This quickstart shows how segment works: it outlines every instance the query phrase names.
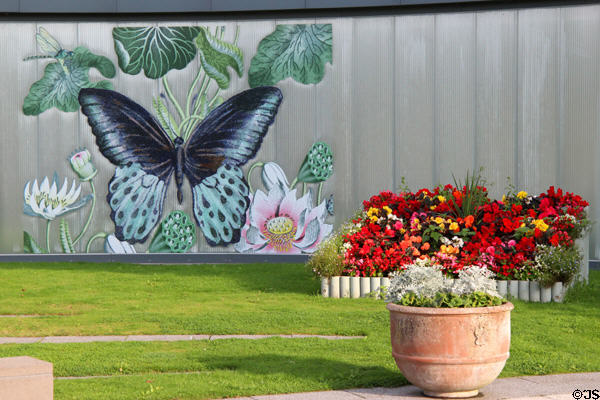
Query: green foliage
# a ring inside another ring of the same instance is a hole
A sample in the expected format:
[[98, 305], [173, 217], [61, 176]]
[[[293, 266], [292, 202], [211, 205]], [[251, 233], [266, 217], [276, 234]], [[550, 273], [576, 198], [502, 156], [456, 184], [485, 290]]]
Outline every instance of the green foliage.
[[332, 61], [332, 24], [312, 24], [310, 25], [278, 25], [273, 33], [265, 37], [260, 43], [256, 54], [252, 59], [248, 74], [248, 78], [250, 87], [256, 87], [266, 85], [273, 85], [282, 80], [291, 77], [297, 82], [305, 84], [316, 84], [322, 80], [325, 72], [325, 64]]
[[342, 276], [345, 266], [343, 261], [345, 252], [343, 246], [344, 242], [343, 237], [355, 228], [351, 221], [342, 225], [337, 231], [333, 233], [319, 244], [317, 249], [311, 256], [306, 265], [314, 274], [317, 277], [321, 277], [328, 278], [334, 276]]
[[548, 246], [538, 245], [536, 248], [535, 261], [540, 273], [540, 281], [543, 286], [548, 287], [557, 282], [562, 282], [567, 285], [573, 280], [578, 273], [583, 258], [581, 252], [577, 246]]
[[24, 234], [23, 238], [24, 242], [24, 253], [31, 254], [42, 254], [47, 253], [47, 251], [39, 246], [28, 232], [24, 231], [23, 234]]
[[199, 33], [195, 40], [202, 66], [209, 77], [215, 80], [221, 89], [229, 88], [230, 76], [227, 68], [230, 67], [236, 71], [240, 78], [243, 74], [244, 68], [243, 59], [243, 55], [240, 49], [235, 45], [222, 40], [216, 36], [211, 34], [206, 28], [200, 27]]
[[183, 253], [188, 251], [196, 242], [196, 236], [195, 225], [187, 214], [181, 211], [172, 211], [161, 223], [152, 240], [149, 246], [149, 252], [154, 253]]
[[113, 63], [106, 57], [93, 54], [86, 47], [77, 47], [72, 54], [64, 58], [48, 64], [45, 68], [43, 77], [32, 85], [23, 105], [23, 111], [25, 115], [37, 115], [50, 108], [55, 107], [64, 112], [73, 112], [78, 110], [80, 106], [78, 100], [79, 91], [83, 88], [91, 88], [112, 89], [112, 84], [108, 81], [89, 82], [89, 68], [96, 68], [105, 78], [113, 78], [116, 72]]
[[480, 211], [478, 209], [489, 201], [485, 187], [487, 183], [486, 179], [482, 176], [482, 167], [479, 171], [470, 175], [468, 170], [464, 182], [458, 180], [453, 176], [454, 186], [460, 191], [462, 191], [462, 198], [460, 203], [455, 200], [451, 193], [446, 191], [444, 194], [449, 204], [451, 213], [457, 218], [464, 218], [470, 215], [473, 215], [477, 221]]
[[73, 244], [69, 230], [68, 222], [63, 218], [60, 222], [59, 229], [59, 237], [62, 249], [63, 249], [64, 253], [75, 253], [73, 246]]
[[481, 292], [473, 292], [475, 293], [459, 295], [452, 293], [437, 293], [434, 297], [420, 296], [413, 293], [408, 293], [403, 296], [397, 304], [407, 306], [422, 307], [445, 308], [460, 308], [481, 307], [498, 306], [506, 302], [506, 301], [501, 298]]
[[160, 78], [172, 69], [182, 70], [195, 58], [197, 51], [194, 41], [201, 31], [201, 27], [185, 26], [177, 27], [115, 27], [112, 32], [115, 50], [121, 70], [127, 74], [136, 75], [143, 69], [145, 76], [151, 79], [156, 79]]
[[317, 250], [312, 255], [307, 263], [307, 267], [310, 268], [317, 277], [329, 278], [329, 277], [342, 275], [344, 268], [343, 257], [340, 252], [341, 247], [343, 244], [342, 236], [338, 234], [332, 234], [330, 237], [320, 243]]

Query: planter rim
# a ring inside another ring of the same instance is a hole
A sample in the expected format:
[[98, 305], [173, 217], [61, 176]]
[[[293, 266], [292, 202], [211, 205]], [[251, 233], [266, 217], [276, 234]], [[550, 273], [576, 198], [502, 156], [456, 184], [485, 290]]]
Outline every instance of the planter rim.
[[453, 308], [444, 308], [422, 307], [404, 306], [392, 303], [387, 303], [386, 308], [391, 312], [396, 312], [408, 314], [435, 315], [450, 315], [473, 314], [484, 314], [505, 312], [514, 309], [514, 305], [510, 302], [508, 302], [499, 306], [483, 307]]

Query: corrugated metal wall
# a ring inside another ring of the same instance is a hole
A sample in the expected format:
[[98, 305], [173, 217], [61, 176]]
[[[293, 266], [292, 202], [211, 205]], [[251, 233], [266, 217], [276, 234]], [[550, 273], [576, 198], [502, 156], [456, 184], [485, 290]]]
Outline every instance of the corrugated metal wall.
[[[161, 22], [157, 25], [226, 25], [230, 33], [240, 26], [240, 45], [248, 63], [260, 39], [272, 32], [277, 24], [302, 23], [331, 23], [333, 27], [333, 65], [328, 65], [324, 79], [319, 85], [302, 86], [288, 79], [278, 84], [285, 98], [274, 125], [255, 159], [278, 162], [290, 177], [295, 175], [310, 145], [318, 139], [331, 144], [335, 157], [335, 171], [322, 192], [335, 193], [336, 225], [352, 214], [364, 199], [381, 190], [397, 190], [404, 175], [411, 188], [430, 187], [483, 166], [494, 196], [502, 196], [507, 175], [521, 189], [537, 194], [552, 184], [580, 194], [590, 202], [592, 218], [600, 220], [600, 145], [599, 141], [600, 5], [570, 7], [393, 16], [203, 22], [194, 20]], [[113, 26], [150, 25], [157, 21], [140, 21], [136, 23], [28, 23], [7, 21], [0, 25], [0, 68], [4, 80], [0, 116], [3, 141], [0, 157], [0, 253], [21, 253], [23, 228], [41, 239], [45, 226], [22, 214], [24, 182], [57, 172], [61, 177], [72, 174], [65, 159], [76, 146], [92, 148], [99, 171], [99, 199], [101, 203], [114, 167], [98, 153], [85, 118], [79, 113], [44, 112], [38, 117], [25, 116], [20, 108], [31, 84], [41, 77], [44, 62], [22, 62], [24, 56], [36, 54], [35, 32], [41, 24], [68, 48], [84, 45], [94, 53], [107, 56], [117, 64], [111, 34]], [[141, 75], [131, 76], [118, 71], [112, 84], [120, 91], [151, 109], [151, 97], [158, 95], [159, 86]], [[176, 93], [183, 94], [193, 76], [185, 70], [168, 75]], [[106, 204], [97, 208], [97, 230], [113, 231]], [[593, 259], [600, 255], [600, 227], [595, 226], [590, 247]], [[248, 88], [246, 77], [232, 80], [227, 96]], [[231, 248], [211, 248], [201, 239], [194, 252], [235, 251]], [[175, 189], [171, 184], [166, 209], [176, 204]], [[86, 218], [82, 211], [68, 217], [72, 222]], [[183, 195], [192, 198], [188, 188]]]

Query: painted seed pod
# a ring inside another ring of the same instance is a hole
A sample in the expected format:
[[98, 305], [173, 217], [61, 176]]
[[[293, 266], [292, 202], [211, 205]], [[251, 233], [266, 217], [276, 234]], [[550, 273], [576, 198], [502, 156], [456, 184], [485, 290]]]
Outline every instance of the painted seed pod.
[[300, 168], [298, 175], [298, 181], [308, 183], [316, 183], [325, 181], [333, 174], [333, 153], [329, 145], [323, 142], [316, 142], [311, 147]]
[[196, 236], [195, 227], [190, 217], [182, 211], [173, 211], [162, 221], [157, 232], [151, 242], [148, 250], [152, 253], [183, 253], [189, 250], [196, 242]]

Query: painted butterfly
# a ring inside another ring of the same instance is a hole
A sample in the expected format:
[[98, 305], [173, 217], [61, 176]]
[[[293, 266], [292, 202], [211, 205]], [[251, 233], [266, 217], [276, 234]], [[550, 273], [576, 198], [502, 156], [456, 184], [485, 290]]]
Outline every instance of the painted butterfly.
[[191, 185], [193, 197], [193, 213], [209, 244], [213, 246], [237, 242], [246, 219], [246, 212], [249, 205], [249, 190], [241, 166], [255, 156], [269, 127], [273, 123], [282, 99], [281, 91], [274, 87], [259, 87], [244, 91], [230, 98], [209, 113], [195, 129], [185, 143], [181, 136], [172, 141], [155, 118], [141, 106], [118, 92], [100, 89], [82, 89], [79, 94], [79, 102], [96, 138], [96, 142], [102, 154], [117, 167], [114, 175], [109, 183], [107, 199], [112, 211], [111, 218], [115, 225], [115, 234], [119, 240], [133, 243], [145, 241], [161, 217], [166, 192], [171, 176], [174, 172], [179, 204], [183, 201], [182, 186], [185, 175]]

